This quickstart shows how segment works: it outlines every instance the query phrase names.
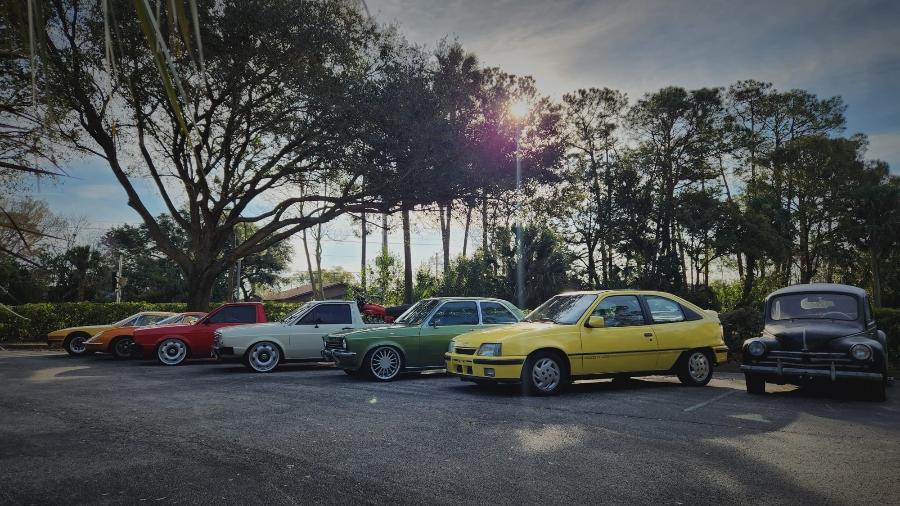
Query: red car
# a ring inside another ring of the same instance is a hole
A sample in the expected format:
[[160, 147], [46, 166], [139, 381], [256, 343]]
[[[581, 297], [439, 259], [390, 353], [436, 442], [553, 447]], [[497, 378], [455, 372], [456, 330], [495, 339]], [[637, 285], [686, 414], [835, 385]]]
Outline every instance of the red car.
[[215, 331], [222, 327], [245, 324], [263, 323], [267, 321], [262, 303], [230, 303], [222, 306], [211, 312], [204, 318], [191, 325], [176, 325], [152, 327], [134, 330], [134, 351], [136, 356], [143, 358], [151, 358], [155, 356], [162, 365], [179, 365], [188, 358], [195, 357], [209, 358], [211, 354]]

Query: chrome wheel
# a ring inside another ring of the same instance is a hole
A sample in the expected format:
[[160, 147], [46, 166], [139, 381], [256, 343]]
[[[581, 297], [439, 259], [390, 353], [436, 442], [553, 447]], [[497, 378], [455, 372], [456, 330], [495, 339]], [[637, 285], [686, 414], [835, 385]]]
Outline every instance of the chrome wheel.
[[370, 357], [370, 371], [375, 378], [382, 381], [387, 381], [396, 377], [399, 373], [401, 369], [401, 358], [399, 353], [396, 349], [389, 347], [382, 347], [375, 350]]
[[535, 387], [542, 392], [552, 392], [559, 386], [561, 377], [561, 371], [559, 365], [552, 358], [544, 357], [536, 361], [532, 369], [532, 380]]
[[177, 365], [181, 363], [186, 359], [188, 351], [187, 346], [179, 339], [165, 339], [159, 346], [157, 352], [159, 361], [165, 365]]
[[253, 346], [248, 354], [247, 362], [253, 371], [262, 372], [268, 372], [272, 370], [278, 365], [280, 358], [280, 352], [277, 346], [269, 342], [261, 342]]
[[131, 356], [133, 343], [133, 339], [125, 337], [127, 338], [119, 338], [114, 344], [113, 349], [113, 353], [115, 357], [120, 358], [126, 358]]
[[710, 365], [709, 360], [706, 354], [702, 352], [695, 352], [688, 358], [688, 372], [692, 380], [698, 383], [706, 381], [710, 373]]
[[76, 355], [82, 354], [86, 352], [86, 344], [87, 338], [84, 336], [75, 336], [70, 339], [68, 345], [68, 350], [71, 354]]

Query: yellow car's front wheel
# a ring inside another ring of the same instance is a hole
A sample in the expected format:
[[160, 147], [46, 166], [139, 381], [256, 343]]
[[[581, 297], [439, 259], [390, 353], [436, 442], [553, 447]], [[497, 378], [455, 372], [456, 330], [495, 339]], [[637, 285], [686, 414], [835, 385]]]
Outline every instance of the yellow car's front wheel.
[[548, 396], [558, 393], [569, 381], [568, 364], [559, 354], [549, 351], [542, 351], [529, 356], [524, 365], [521, 379], [524, 391], [530, 395]]

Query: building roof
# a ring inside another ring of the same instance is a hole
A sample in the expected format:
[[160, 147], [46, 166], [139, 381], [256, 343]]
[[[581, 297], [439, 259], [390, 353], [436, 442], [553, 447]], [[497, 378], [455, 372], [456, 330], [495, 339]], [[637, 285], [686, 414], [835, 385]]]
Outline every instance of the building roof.
[[[270, 301], [289, 300], [304, 296], [309, 296], [313, 294], [313, 290], [311, 284], [306, 284], [290, 289], [283, 291], [263, 295], [263, 300]], [[325, 283], [323, 286], [323, 291], [333, 288], [346, 288], [347, 284], [343, 282], [335, 282], [331, 283]]]

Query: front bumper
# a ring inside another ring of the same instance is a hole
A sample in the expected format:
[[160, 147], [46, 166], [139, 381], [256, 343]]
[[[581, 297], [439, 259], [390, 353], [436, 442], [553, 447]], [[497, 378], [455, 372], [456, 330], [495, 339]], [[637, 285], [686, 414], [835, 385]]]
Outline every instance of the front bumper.
[[356, 370], [360, 368], [357, 357], [358, 353], [340, 349], [323, 349], [322, 354], [323, 358], [328, 361], [334, 361], [337, 368], [346, 369]]
[[464, 380], [481, 381], [513, 382], [521, 380], [521, 372], [525, 358], [504, 356], [496, 357], [486, 357], [475, 355], [467, 355], [452, 353], [444, 353], [447, 372]]
[[858, 380], [883, 381], [884, 377], [881, 373], [874, 372], [842, 370], [837, 368], [833, 363], [828, 367], [818, 367], [814, 368], [802, 367], [793, 367], [789, 365], [775, 365], [777, 366], [743, 364], [740, 369], [746, 373], [757, 374], [771, 378], [783, 380], [798, 380], [820, 378], [825, 378], [834, 381], [846, 379]]
[[108, 352], [108, 343], [93, 343], [87, 342], [89, 343], [85, 343], [86, 351], [90, 353], [99, 352], [104, 352], [102, 353]]

